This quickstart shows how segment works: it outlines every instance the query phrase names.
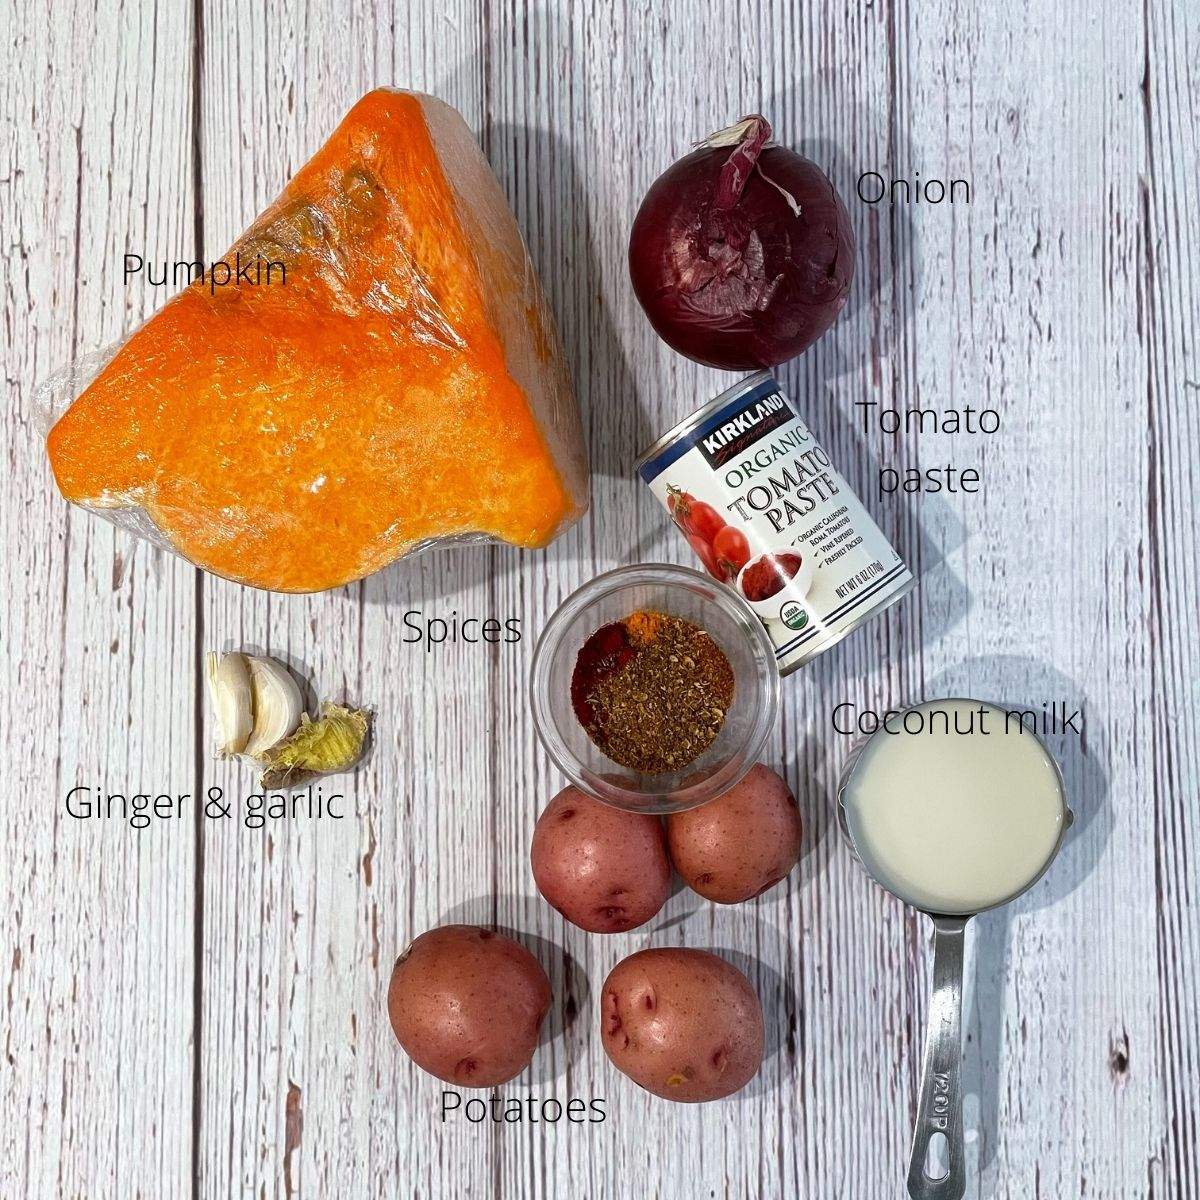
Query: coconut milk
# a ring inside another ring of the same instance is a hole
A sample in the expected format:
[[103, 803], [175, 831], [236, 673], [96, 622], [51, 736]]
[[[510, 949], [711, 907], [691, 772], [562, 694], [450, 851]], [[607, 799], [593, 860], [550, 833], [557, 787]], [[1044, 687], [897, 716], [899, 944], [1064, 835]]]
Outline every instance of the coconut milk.
[[1066, 811], [1058, 769], [1040, 741], [1004, 710], [972, 700], [929, 701], [900, 715], [871, 737], [844, 780], [841, 800], [850, 837], [868, 872], [896, 896], [928, 912], [967, 915], [1006, 901], [1034, 882], [1056, 852], [1063, 830]]

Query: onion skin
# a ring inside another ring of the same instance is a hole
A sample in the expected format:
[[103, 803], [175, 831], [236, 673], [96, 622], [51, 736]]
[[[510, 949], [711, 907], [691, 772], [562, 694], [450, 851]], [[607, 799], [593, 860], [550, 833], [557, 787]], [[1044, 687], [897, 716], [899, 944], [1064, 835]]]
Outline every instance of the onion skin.
[[671, 166], [650, 188], [635, 218], [631, 233], [629, 257], [633, 288], [655, 331], [676, 351], [703, 364], [721, 369], [746, 371], [772, 367], [803, 352], [831, 327], [846, 302], [854, 268], [855, 249], [848, 214], [831, 182], [814, 163], [779, 145], [763, 145], [771, 129], [762, 117], [745, 118], [745, 135], [739, 143], [706, 144]]

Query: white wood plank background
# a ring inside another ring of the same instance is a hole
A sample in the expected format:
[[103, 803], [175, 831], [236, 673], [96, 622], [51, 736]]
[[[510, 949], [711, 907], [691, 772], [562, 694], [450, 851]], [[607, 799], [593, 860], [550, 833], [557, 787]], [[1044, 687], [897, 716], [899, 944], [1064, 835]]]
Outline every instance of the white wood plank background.
[[[3, 152], [0, 186], [5, 358], [2, 654], [0, 1195], [18, 1197], [631, 1197], [900, 1195], [919, 1061], [930, 951], [926, 925], [867, 883], [836, 839], [828, 804], [845, 745], [828, 727], [834, 703], [888, 704], [953, 693], [1085, 706], [1087, 738], [1057, 741], [1079, 821], [1051, 875], [1012, 908], [975, 923], [965, 1068], [972, 1197], [1200, 1198], [1200, 971], [1196, 496], [1200, 207], [1196, 206], [1200, 11], [1194, 3], [867, 3], [447, 0], [54, 4], [1, 5]], [[461, 549], [423, 555], [359, 585], [315, 597], [270, 596], [216, 580], [64, 506], [46, 470], [31, 387], [66, 359], [110, 341], [164, 299], [122, 281], [122, 254], [217, 256], [372, 85], [427, 89], [459, 107], [482, 141], [530, 243], [569, 350], [595, 467], [595, 505], [585, 521], [544, 554]], [[561, 782], [535, 743], [523, 691], [534, 636], [562, 597], [596, 572], [632, 559], [688, 560], [629, 467], [648, 439], [727, 381], [672, 355], [651, 333], [628, 288], [623, 255], [631, 216], [650, 181], [691, 139], [754, 109], [829, 170], [849, 202], [861, 246], [855, 300], [835, 331], [781, 376], [836, 459], [922, 576], [914, 596], [785, 684], [786, 706], [769, 758], [784, 768], [808, 815], [806, 857], [786, 891], [723, 910], [679, 893], [653, 927], [605, 941], [569, 928], [536, 897], [526, 858], [533, 817]], [[247, 782], [214, 758], [196, 681], [205, 647], [267, 648], [298, 667], [318, 691], [378, 708], [378, 747], [349, 785], [355, 819], [260, 832], [193, 821], [144, 833], [65, 818], [61, 798], [73, 783], [192, 792]], [[506, 1095], [606, 1097], [611, 1119], [589, 1127], [441, 1125], [438, 1087], [395, 1047], [382, 1004], [392, 960], [410, 937], [447, 918], [494, 921], [531, 939], [555, 984], [554, 1038]], [[641, 1093], [608, 1066], [595, 1033], [594, 992], [619, 956], [648, 943], [723, 947], [750, 971], [768, 1014], [771, 1053], [758, 1083], [726, 1104], [675, 1108]], [[856, 401], [999, 407], [1005, 429], [993, 438], [881, 436], [855, 420]], [[519, 616], [527, 636], [517, 647], [406, 646], [402, 619], [411, 611]], [[970, 178], [971, 206], [869, 209], [852, 198], [863, 169]], [[876, 466], [951, 462], [984, 472], [979, 495], [876, 501]]]

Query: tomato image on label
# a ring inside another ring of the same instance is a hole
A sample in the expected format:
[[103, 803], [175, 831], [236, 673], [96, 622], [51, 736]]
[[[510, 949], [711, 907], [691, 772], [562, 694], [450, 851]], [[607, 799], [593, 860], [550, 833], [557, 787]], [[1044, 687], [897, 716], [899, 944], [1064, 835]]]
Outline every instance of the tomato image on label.
[[693, 550], [701, 560], [706, 569], [711, 575], [720, 580], [728, 578], [722, 573], [712, 547], [709, 542], [696, 534], [688, 534], [687, 539]]
[[[731, 529], [713, 506], [676, 487], [668, 485], [667, 507], [677, 527], [682, 531], [709, 574], [724, 582], [732, 582], [742, 564], [734, 562], [738, 552], [738, 536], [744, 544], [746, 538], [739, 531]], [[726, 549], [717, 549], [719, 539]], [[746, 543], [745, 556], [749, 558], [749, 547]]]
[[711, 546], [723, 579], [730, 580], [735, 579], [739, 571], [749, 562], [751, 555], [750, 545], [745, 533], [733, 526], [727, 525], [717, 532]]
[[680, 489], [671, 488], [667, 505], [677, 525], [687, 535], [696, 535], [711, 545], [716, 534], [727, 524], [713, 506]]
[[691, 512], [692, 533], [712, 544], [719, 533], [726, 527], [726, 523], [714, 507], [700, 500], [691, 506]]

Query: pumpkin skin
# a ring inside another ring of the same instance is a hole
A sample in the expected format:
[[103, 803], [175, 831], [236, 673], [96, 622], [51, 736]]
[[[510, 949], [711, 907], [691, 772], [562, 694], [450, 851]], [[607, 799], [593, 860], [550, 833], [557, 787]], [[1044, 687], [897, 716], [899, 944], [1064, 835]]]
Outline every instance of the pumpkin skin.
[[587, 467], [577, 411], [551, 316], [498, 183], [461, 117], [441, 101], [407, 92], [378, 90], [362, 98], [327, 142], [223, 257], [231, 266], [275, 264], [272, 283], [214, 286], [205, 278], [190, 284], [132, 335], [56, 423], [47, 438], [50, 463], [64, 497], [123, 523], [121, 509], [190, 561], [214, 573], [257, 587], [288, 592], [322, 591], [364, 577], [431, 540], [477, 535], [531, 548], [545, 545], [587, 509]]

